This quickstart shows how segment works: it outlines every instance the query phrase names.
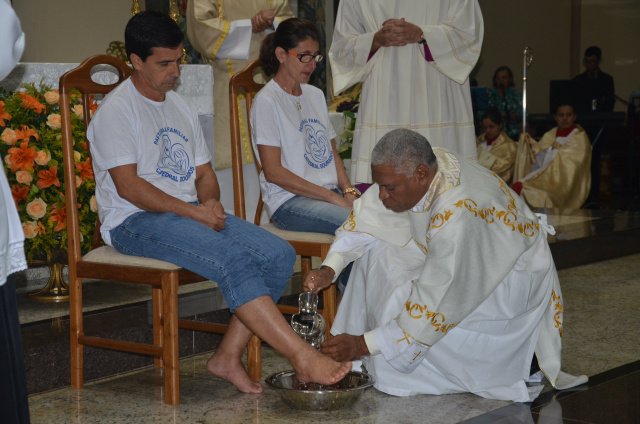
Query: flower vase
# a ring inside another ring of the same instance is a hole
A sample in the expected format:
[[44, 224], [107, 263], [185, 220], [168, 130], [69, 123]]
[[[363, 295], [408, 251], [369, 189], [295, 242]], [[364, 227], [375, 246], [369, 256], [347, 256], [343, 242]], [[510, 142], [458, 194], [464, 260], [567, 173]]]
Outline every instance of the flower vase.
[[317, 312], [318, 300], [317, 294], [312, 292], [304, 292], [299, 294], [299, 313], [292, 316], [291, 323], [292, 328], [299, 336], [313, 347], [319, 349], [321, 343], [325, 341], [325, 332], [326, 324], [323, 316]]
[[63, 277], [64, 264], [59, 262], [48, 263], [50, 274], [47, 284], [41, 289], [29, 292], [28, 296], [34, 299], [49, 302], [64, 302], [69, 300], [69, 288]]

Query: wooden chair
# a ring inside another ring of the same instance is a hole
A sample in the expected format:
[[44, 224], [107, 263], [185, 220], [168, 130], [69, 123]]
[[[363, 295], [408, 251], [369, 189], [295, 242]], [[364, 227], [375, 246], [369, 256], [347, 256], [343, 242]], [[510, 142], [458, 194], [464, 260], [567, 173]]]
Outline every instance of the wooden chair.
[[[261, 65], [260, 60], [254, 60], [230, 79], [230, 112], [232, 163], [234, 201], [235, 215], [246, 220], [246, 213], [242, 159], [244, 148], [240, 131], [240, 112], [241, 104], [238, 100], [238, 95], [243, 94], [246, 102], [245, 118], [247, 116], [248, 139], [251, 140], [251, 126], [248, 118], [254, 95], [265, 85], [255, 82], [254, 73]], [[325, 260], [333, 239], [332, 235], [316, 233], [288, 231], [277, 229], [272, 223], [260, 224], [264, 204], [260, 193], [254, 224], [288, 241], [294, 248], [297, 254], [301, 256], [301, 270], [303, 275], [311, 269], [311, 258], [315, 256]], [[326, 320], [326, 338], [330, 337], [330, 329], [336, 315], [336, 291], [335, 284], [333, 284], [323, 292], [324, 302], [324, 307], [320, 312]], [[298, 306], [277, 305], [282, 313], [293, 314], [299, 311]], [[255, 336], [250, 343], [258, 346], [252, 350], [257, 356], [251, 361], [260, 361], [259, 340]], [[262, 170], [260, 165], [256, 158], [256, 153], [251, 146], [254, 159], [259, 175]], [[249, 374], [253, 379], [257, 379], [261, 376], [256, 376]]]
[[[202, 281], [206, 279], [171, 263], [158, 260], [121, 254], [109, 246], [99, 247], [101, 223], [97, 223], [93, 239], [93, 249], [83, 257], [81, 253], [76, 185], [67, 183], [76, 179], [74, 160], [74, 142], [72, 134], [70, 107], [70, 91], [75, 89], [81, 92], [86, 112], [90, 103], [90, 94], [107, 94], [132, 73], [131, 69], [119, 59], [105, 54], [89, 58], [76, 68], [61, 76], [59, 86], [62, 127], [62, 137], [67, 220], [70, 308], [71, 386], [77, 389], [83, 388], [83, 347], [87, 346], [117, 350], [154, 356], [154, 366], [164, 367], [165, 404], [179, 404], [179, 367], [178, 328], [217, 333], [225, 333], [227, 325], [178, 320], [178, 286]], [[152, 289], [153, 344], [144, 344], [84, 335], [82, 303], [82, 278], [92, 278], [150, 285]], [[110, 85], [102, 85], [91, 80], [91, 72], [95, 65], [112, 65], [118, 71], [118, 81]], [[248, 361], [249, 373], [260, 373], [260, 361]], [[87, 127], [90, 119], [89, 113], [84, 112], [84, 119]], [[260, 357], [250, 350], [249, 358]]]

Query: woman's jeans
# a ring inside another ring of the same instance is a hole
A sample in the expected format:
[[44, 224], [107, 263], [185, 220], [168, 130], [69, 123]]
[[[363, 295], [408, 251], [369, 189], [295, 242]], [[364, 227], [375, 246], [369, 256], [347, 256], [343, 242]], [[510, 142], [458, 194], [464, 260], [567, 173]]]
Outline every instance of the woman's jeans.
[[[336, 205], [323, 201], [296, 195], [282, 204], [271, 217], [274, 224], [279, 229], [291, 231], [323, 233], [326, 234], [334, 235], [336, 230], [346, 221], [351, 211]], [[338, 287], [343, 293], [351, 271], [351, 265], [350, 263], [338, 281]], [[334, 189], [333, 191], [340, 194], [340, 190]]]
[[260, 296], [268, 295], [277, 303], [293, 271], [293, 267], [296, 257], [295, 251], [288, 242], [258, 227], [232, 215], [227, 215], [224, 230], [216, 231], [192, 219], [181, 217], [173, 213], [138, 212], [130, 216], [110, 232], [113, 247], [122, 253], [167, 261], [198, 274], [217, 283], [231, 311]]

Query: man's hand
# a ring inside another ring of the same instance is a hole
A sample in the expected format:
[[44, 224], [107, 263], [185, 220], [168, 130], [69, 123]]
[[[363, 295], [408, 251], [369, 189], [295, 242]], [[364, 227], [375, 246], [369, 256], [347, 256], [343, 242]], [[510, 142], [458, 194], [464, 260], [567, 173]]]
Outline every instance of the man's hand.
[[375, 34], [371, 49], [371, 53], [373, 53], [381, 47], [398, 46], [404, 46], [411, 43], [418, 43], [422, 41], [422, 30], [417, 26], [403, 19], [390, 19], [383, 22], [382, 28]]
[[320, 352], [339, 362], [352, 361], [370, 354], [363, 335], [357, 336], [346, 334], [340, 334], [333, 337], [320, 345]]
[[304, 277], [303, 287], [303, 291], [312, 291], [317, 293], [322, 290], [330, 286], [332, 282], [335, 271], [331, 268], [327, 266], [323, 266], [316, 270], [309, 271]]
[[210, 199], [205, 202], [197, 206], [198, 215], [194, 219], [217, 231], [224, 229], [225, 227], [226, 214], [222, 205], [220, 202], [214, 199]]
[[252, 28], [253, 33], [259, 33], [263, 31], [272, 26], [275, 18], [275, 13], [270, 9], [264, 9], [256, 14], [251, 20]]

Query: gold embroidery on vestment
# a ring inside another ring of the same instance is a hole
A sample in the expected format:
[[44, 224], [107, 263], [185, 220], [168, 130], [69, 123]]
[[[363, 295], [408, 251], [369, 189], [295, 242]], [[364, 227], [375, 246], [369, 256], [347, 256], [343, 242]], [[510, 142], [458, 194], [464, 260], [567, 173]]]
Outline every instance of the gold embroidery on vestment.
[[552, 295], [550, 303], [552, 305], [555, 301], [554, 308], [555, 312], [554, 314], [555, 328], [558, 328], [559, 334], [562, 339], [563, 333], [563, 327], [562, 323], [563, 311], [563, 307], [561, 297], [557, 296], [554, 290], [552, 290]]
[[343, 229], [347, 231], [354, 231], [356, 226], [355, 218], [355, 214], [352, 209], [349, 216], [343, 225]]
[[403, 329], [403, 334], [405, 337], [401, 339], [397, 340], [397, 343], [399, 343], [403, 341], [406, 341], [409, 346], [411, 343], [409, 337], [410, 337]]

